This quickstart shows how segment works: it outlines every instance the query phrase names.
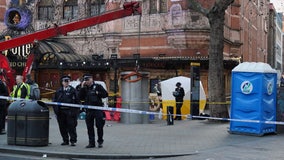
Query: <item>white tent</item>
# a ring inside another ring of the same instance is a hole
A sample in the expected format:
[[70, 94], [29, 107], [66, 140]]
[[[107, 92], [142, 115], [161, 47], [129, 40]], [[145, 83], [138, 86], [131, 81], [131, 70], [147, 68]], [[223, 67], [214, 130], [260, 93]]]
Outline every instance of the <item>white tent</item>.
[[[162, 97], [163, 105], [163, 112], [166, 113], [166, 106], [173, 106], [175, 109], [175, 98], [173, 95], [173, 91], [175, 91], [177, 81], [178, 82], [180, 82], [182, 87], [184, 88], [185, 94], [184, 101], [182, 109], [182, 114], [189, 114], [190, 112], [190, 104], [191, 88], [190, 86], [191, 80], [190, 78], [182, 76], [177, 76], [179, 77], [174, 77], [160, 82], [161, 84]], [[206, 97], [202, 83], [200, 82], [200, 102], [199, 106], [200, 112], [201, 114], [204, 110], [206, 102]]]

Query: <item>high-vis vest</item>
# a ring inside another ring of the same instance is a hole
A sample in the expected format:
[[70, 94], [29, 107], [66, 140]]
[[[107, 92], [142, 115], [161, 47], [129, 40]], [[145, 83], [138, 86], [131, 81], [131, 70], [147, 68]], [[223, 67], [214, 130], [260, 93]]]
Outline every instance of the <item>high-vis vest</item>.
[[22, 93], [21, 92], [22, 87], [25, 86], [27, 91], [27, 95], [26, 95], [25, 99], [29, 99], [30, 91], [30, 86], [28, 84], [24, 83], [22, 83], [18, 90], [18, 91], [16, 94], [15, 92], [17, 88], [17, 86], [16, 84], [13, 88], [13, 92], [11, 92], [11, 97], [16, 98], [20, 98]]

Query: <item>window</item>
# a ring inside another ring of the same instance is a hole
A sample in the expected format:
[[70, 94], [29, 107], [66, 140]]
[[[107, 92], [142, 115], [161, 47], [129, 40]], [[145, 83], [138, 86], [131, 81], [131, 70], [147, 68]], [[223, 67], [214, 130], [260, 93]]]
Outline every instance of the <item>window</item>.
[[77, 0], [66, 0], [64, 3], [63, 15], [63, 19], [67, 19], [68, 20], [72, 19], [76, 19], [78, 14], [78, 4]]
[[168, 12], [167, 7], [167, 0], [160, 0], [160, 13], [167, 13]]
[[101, 13], [103, 13], [105, 10], [105, 4], [104, 0], [92, 0], [91, 3], [91, 16], [98, 15]]
[[53, 1], [51, 0], [47, 0], [45, 1], [40, 1], [38, 7], [38, 19], [41, 20], [52, 20], [54, 16], [53, 14], [54, 12]]
[[167, 0], [150, 0], [150, 14], [165, 13], [167, 13], [168, 12], [167, 7]]
[[150, 0], [150, 14], [156, 14], [157, 12], [157, 0]]

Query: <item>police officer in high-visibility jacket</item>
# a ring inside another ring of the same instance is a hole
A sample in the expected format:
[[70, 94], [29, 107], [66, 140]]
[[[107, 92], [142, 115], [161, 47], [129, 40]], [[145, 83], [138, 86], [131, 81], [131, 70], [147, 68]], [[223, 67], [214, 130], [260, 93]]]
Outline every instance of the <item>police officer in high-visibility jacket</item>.
[[[85, 74], [83, 77], [83, 81], [80, 88], [79, 92], [79, 96], [80, 100], [84, 101], [85, 106], [86, 105], [91, 105], [96, 106], [103, 107], [102, 97], [103, 98], [109, 97], [108, 96], [108, 92], [104, 89], [102, 85], [98, 84], [95, 83], [91, 74]], [[103, 111], [102, 110], [92, 109], [87, 109], [86, 112], [86, 116], [85, 120], [87, 127], [88, 132], [89, 144], [85, 147], [88, 148], [93, 148], [96, 146], [95, 143], [95, 138], [94, 121], [95, 119], [95, 125], [97, 129], [97, 134], [98, 138], [97, 140], [99, 149], [103, 147], [104, 138], [103, 140], [103, 130], [105, 123], [105, 115]]]
[[14, 98], [18, 98], [29, 99], [29, 94], [30, 90], [29, 85], [23, 82], [23, 76], [19, 75], [17, 75], [16, 78], [16, 84], [13, 88], [13, 90], [10, 95], [10, 96]]

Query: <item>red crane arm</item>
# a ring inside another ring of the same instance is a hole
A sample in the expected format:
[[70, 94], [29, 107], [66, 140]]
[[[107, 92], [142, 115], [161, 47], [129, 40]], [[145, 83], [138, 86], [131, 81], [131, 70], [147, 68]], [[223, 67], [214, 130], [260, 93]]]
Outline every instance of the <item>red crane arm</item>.
[[10, 67], [8, 58], [5, 56], [1, 54], [0, 55], [0, 69], [2, 69], [6, 71], [4, 72], [0, 71], [2, 72], [0, 76], [0, 79], [6, 83], [9, 89], [9, 93], [13, 90], [13, 86], [15, 83], [14, 74], [14, 70]]
[[66, 24], [60, 26], [56, 26], [56, 25], [52, 28], [47, 29], [28, 34], [14, 38], [11, 39], [6, 41], [0, 42], [0, 51], [2, 51], [27, 44], [46, 39], [58, 36], [59, 35], [65, 35], [69, 32], [89, 27], [98, 24], [125, 17], [137, 13], [141, 14], [141, 7], [139, 6], [139, 2], [128, 2], [123, 5], [123, 9], [118, 10], [111, 12], [106, 13], [98, 16], [92, 17], [86, 19], [80, 20]]

